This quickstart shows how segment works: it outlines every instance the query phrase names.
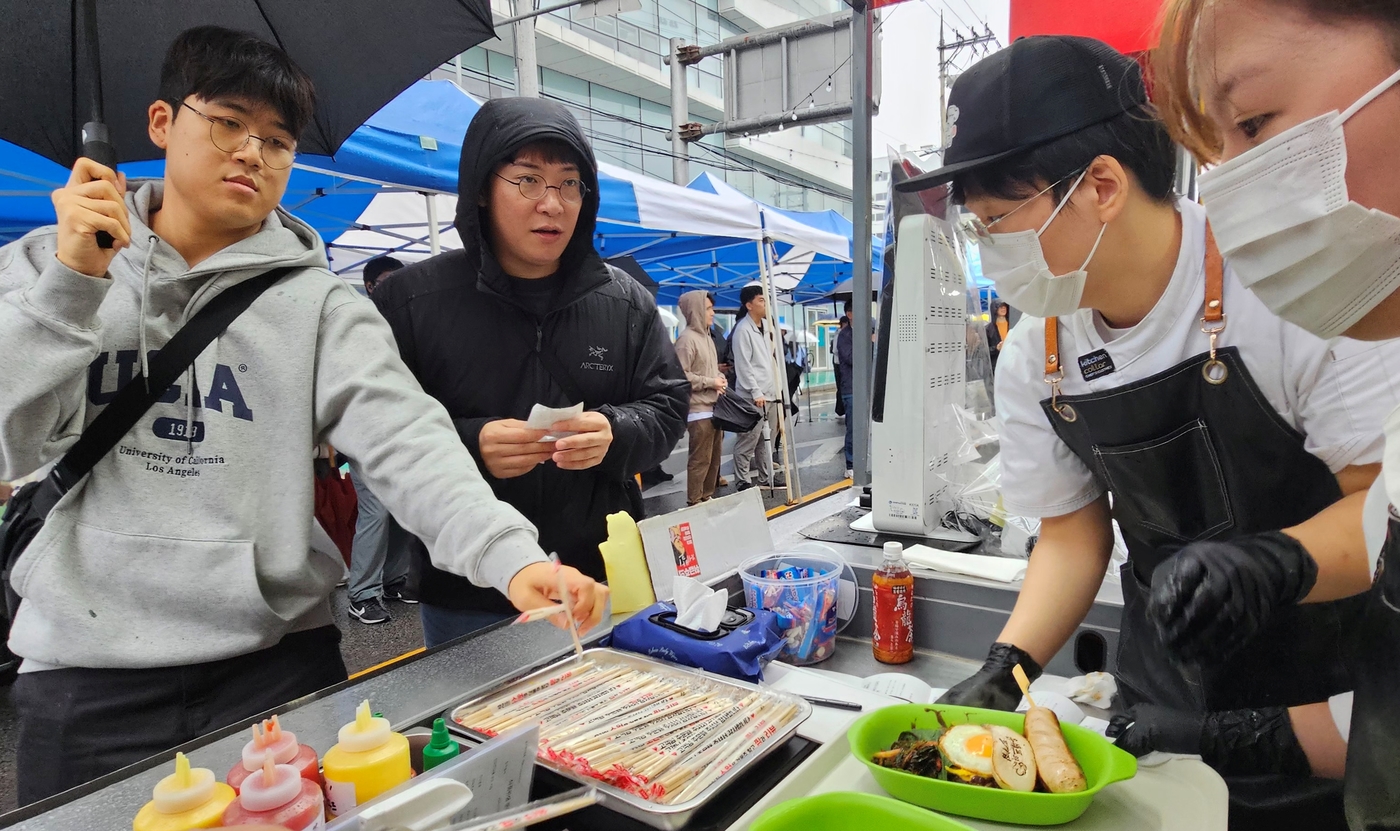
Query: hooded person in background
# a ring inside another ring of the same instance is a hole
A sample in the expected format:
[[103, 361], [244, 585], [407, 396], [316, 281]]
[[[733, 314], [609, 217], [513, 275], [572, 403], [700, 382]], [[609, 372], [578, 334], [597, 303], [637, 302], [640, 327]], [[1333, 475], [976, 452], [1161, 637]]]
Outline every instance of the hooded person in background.
[[[426, 541], [433, 563], [525, 610], [551, 604], [558, 578], [522, 514], [493, 497], [439, 403], [426, 396], [397, 355], [389, 328], [329, 266], [316, 230], [277, 207], [287, 187], [300, 130], [310, 123], [315, 103], [312, 81], [280, 49], [249, 34], [207, 25], [180, 33], [167, 53], [148, 119], [149, 137], [166, 155], [164, 179], [135, 182], [87, 158], [77, 160], [67, 185], [52, 194], [58, 220], [0, 250], [0, 479], [27, 474], [61, 458], [127, 383], [140, 383], [148, 353], [165, 347], [182, 324], [221, 293], [276, 268], [293, 269], [247, 307], [92, 470], [63, 494], [11, 569], [12, 586], [23, 599], [10, 632], [9, 646], [25, 660], [12, 694], [19, 719], [16, 772], [19, 804], [28, 804], [346, 679], [329, 598], [344, 570], [340, 559], [311, 550], [313, 487], [311, 447], [328, 441], [362, 461], [365, 480], [409, 530]], [[567, 579], [583, 624], [602, 612], [592, 581], [570, 570]], [[112, 234], [113, 248], [98, 247], [97, 232]]]
[[[562, 104], [538, 99], [510, 98], [489, 100], [471, 122], [462, 147], [456, 226], [465, 248], [403, 268], [372, 297], [388, 319], [404, 359], [425, 389], [448, 409], [461, 441], [478, 461], [496, 496], [518, 509], [538, 528], [541, 545], [584, 573], [602, 579], [606, 573], [597, 546], [606, 539], [606, 515], [625, 511], [640, 519], [634, 474], [666, 460], [685, 430], [690, 391], [652, 297], [627, 274], [604, 263], [591, 242], [599, 204], [596, 161], [578, 123]], [[508, 617], [512, 608], [457, 576], [436, 568], [421, 550], [419, 592], [425, 640], [430, 647]], [[586, 411], [547, 430], [530, 429], [525, 422], [535, 404], [558, 408], [582, 403]]]
[[714, 496], [722, 455], [722, 433], [713, 427], [713, 409], [718, 397], [727, 390], [727, 380], [720, 372], [713, 340], [709, 333], [714, 317], [714, 304], [707, 292], [696, 289], [679, 297], [679, 305], [686, 321], [686, 327], [674, 345], [691, 387], [690, 412], [688, 417], [689, 453], [687, 467], [687, 505], [694, 505]]

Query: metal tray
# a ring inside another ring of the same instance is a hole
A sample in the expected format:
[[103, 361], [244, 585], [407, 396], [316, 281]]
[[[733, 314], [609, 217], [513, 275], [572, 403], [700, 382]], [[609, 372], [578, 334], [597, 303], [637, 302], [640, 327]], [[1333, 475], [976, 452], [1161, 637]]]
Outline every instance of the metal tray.
[[706, 672], [661, 661], [637, 654], [604, 648], [595, 648], [557, 662], [508, 684], [498, 687], [448, 709], [443, 716], [449, 727], [457, 731], [478, 735], [456, 721], [455, 714], [472, 707], [476, 707], [511, 690], [532, 684], [536, 679], [587, 659], [600, 666], [624, 665], [637, 670], [685, 677], [698, 676], [709, 682], [747, 691], [758, 691], [798, 706], [798, 713], [758, 750], [745, 757], [733, 768], [692, 799], [676, 804], [655, 803], [594, 779], [581, 776], [537, 756], [535, 763], [571, 780], [599, 789], [603, 806], [664, 831], [678, 831], [721, 790], [743, 775], [744, 771], [790, 739], [800, 725], [811, 713], [811, 705], [800, 697]]

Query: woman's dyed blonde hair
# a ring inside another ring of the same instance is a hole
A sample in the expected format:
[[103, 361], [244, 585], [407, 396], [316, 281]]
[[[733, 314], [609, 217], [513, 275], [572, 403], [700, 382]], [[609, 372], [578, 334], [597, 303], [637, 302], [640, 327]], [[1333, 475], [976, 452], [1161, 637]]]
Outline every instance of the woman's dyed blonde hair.
[[1160, 42], [1151, 55], [1152, 98], [1172, 138], [1190, 151], [1203, 163], [1219, 161], [1223, 142], [1220, 131], [1205, 113], [1196, 77], [1202, 63], [1196, 49], [1196, 41], [1202, 18], [1221, 2], [1247, 2], [1289, 6], [1301, 10], [1324, 25], [1348, 21], [1370, 23], [1386, 29], [1395, 58], [1400, 62], [1400, 0], [1165, 0], [1162, 11]]

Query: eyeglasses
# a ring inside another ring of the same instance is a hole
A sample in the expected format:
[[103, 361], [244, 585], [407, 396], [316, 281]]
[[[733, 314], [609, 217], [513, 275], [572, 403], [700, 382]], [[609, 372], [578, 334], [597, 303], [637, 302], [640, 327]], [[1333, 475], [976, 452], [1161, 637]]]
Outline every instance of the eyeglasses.
[[237, 118], [229, 116], [210, 116], [181, 101], [181, 105], [210, 122], [210, 135], [212, 143], [220, 150], [227, 153], [236, 153], [246, 147], [250, 140], [257, 139], [260, 144], [260, 156], [268, 168], [276, 170], [286, 169], [292, 165], [296, 156], [296, 143], [286, 136], [259, 137], [251, 134], [247, 125]]
[[547, 190], [554, 189], [558, 191], [562, 201], [571, 204], [580, 204], [588, 191], [585, 183], [576, 178], [567, 179], [559, 185], [548, 185], [542, 177], [526, 174], [514, 179], [507, 178], [497, 173], [497, 177], [507, 182], [517, 186], [522, 196], [533, 201], [537, 201], [543, 198]]
[[959, 223], [964, 232], [969, 236], [975, 239], [981, 244], [994, 244], [995, 240], [991, 228], [1071, 177], [1067, 176], [1048, 186], [1033, 196], [1027, 199], [1010, 211], [985, 224], [975, 215], [964, 219]]

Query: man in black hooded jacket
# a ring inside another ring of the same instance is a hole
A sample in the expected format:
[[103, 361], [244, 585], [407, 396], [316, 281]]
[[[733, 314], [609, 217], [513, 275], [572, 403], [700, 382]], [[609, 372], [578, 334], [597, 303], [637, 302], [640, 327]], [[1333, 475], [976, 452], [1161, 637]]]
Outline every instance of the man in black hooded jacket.
[[[510, 98], [487, 101], [472, 121], [462, 146], [456, 226], [465, 248], [402, 269], [372, 297], [393, 328], [403, 359], [429, 394], [443, 403], [494, 492], [537, 526], [541, 546], [596, 580], [606, 578], [598, 546], [606, 537], [606, 515], [641, 505], [633, 475], [665, 460], [685, 431], [690, 389], [651, 296], [630, 277], [604, 263], [591, 243], [600, 200], [596, 161], [577, 121], [561, 104], [537, 99]], [[415, 556], [425, 640], [430, 647], [511, 615], [513, 609], [494, 593], [432, 567], [421, 547]], [[534, 404], [563, 408], [582, 401], [586, 412], [547, 431], [528, 429], [525, 423]], [[545, 442], [561, 431], [577, 434]]]

